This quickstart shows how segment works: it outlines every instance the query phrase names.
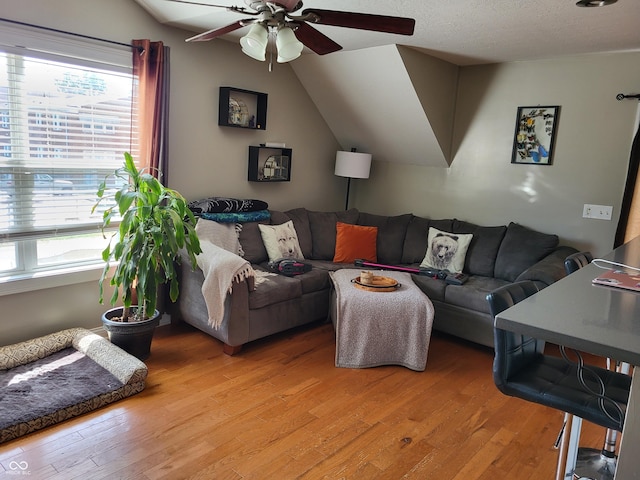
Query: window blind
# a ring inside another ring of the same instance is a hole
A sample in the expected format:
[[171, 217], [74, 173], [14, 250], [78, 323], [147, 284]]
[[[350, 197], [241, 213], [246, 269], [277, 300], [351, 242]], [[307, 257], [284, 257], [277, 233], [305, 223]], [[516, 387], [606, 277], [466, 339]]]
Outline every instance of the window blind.
[[[129, 150], [136, 159], [137, 118], [132, 95], [135, 80], [132, 74], [131, 49], [109, 47], [101, 42], [45, 32], [37, 28], [1, 24], [0, 29], [0, 278], [20, 279], [29, 278], [41, 270], [69, 272], [87, 265], [101, 263], [101, 253], [107, 242], [99, 231], [103, 211], [110, 205], [103, 205], [92, 215], [91, 210], [97, 199], [95, 191], [106, 176], [122, 165], [124, 152]], [[111, 182], [107, 188], [119, 188], [118, 184]]]
[[[0, 51], [0, 226], [3, 239], [29, 238], [95, 229], [101, 220], [101, 209], [92, 214], [91, 209], [97, 199], [95, 193], [106, 176], [122, 164], [124, 151], [132, 151], [131, 136], [135, 121], [132, 105], [132, 74], [71, 63], [66, 59], [59, 61]], [[107, 188], [119, 188], [118, 184], [109, 184]]]

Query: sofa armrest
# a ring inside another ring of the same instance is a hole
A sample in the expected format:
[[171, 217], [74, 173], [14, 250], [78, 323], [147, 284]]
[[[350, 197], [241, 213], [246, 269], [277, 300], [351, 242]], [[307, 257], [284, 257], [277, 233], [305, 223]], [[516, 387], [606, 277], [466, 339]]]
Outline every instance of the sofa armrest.
[[566, 246], [560, 246], [551, 253], [527, 269], [518, 276], [515, 281], [530, 280], [543, 283], [546, 287], [566, 276], [564, 261], [567, 256], [578, 251], [574, 248]]
[[255, 278], [254, 276], [250, 276], [239, 280], [234, 280], [233, 286], [234, 284], [234, 287], [239, 284], [241, 284], [239, 285], [246, 284], [242, 286], [245, 288], [245, 285], [248, 292], [255, 290]]

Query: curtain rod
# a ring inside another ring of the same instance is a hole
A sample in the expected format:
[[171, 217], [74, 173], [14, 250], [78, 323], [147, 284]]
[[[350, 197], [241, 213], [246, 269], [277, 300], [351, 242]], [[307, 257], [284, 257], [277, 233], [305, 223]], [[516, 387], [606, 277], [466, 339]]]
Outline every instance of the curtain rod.
[[630, 98], [640, 100], [640, 94], [624, 94], [620, 93], [616, 95], [616, 99], [619, 101]]
[[87, 39], [98, 41], [130, 48], [137, 50], [140, 54], [144, 52], [144, 48], [143, 47], [130, 44], [101, 38], [67, 31], [57, 29], [28, 23], [4, 18], [0, 17], [0, 21], [39, 29], [52, 32], [64, 34]]

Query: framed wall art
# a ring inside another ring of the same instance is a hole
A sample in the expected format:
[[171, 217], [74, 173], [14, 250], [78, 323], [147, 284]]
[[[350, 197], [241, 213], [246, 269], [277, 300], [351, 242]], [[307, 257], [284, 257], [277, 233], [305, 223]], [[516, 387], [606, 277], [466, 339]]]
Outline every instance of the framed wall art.
[[511, 164], [551, 165], [560, 106], [527, 106], [518, 107], [516, 121]]

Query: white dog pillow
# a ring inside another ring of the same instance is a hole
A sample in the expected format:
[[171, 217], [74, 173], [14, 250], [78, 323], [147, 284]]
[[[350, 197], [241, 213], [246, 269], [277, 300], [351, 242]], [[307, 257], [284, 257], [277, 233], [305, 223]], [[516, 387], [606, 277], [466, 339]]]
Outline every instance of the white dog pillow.
[[267, 252], [270, 261], [274, 261], [283, 258], [287, 258], [304, 259], [303, 254], [298, 240], [297, 233], [291, 220], [281, 225], [268, 225], [258, 224], [265, 248]]
[[447, 270], [453, 273], [458, 273], [463, 271], [466, 253], [473, 236], [472, 234], [455, 234], [441, 231], [430, 226], [429, 230], [426, 254], [421, 264], [421, 267], [442, 270]]

